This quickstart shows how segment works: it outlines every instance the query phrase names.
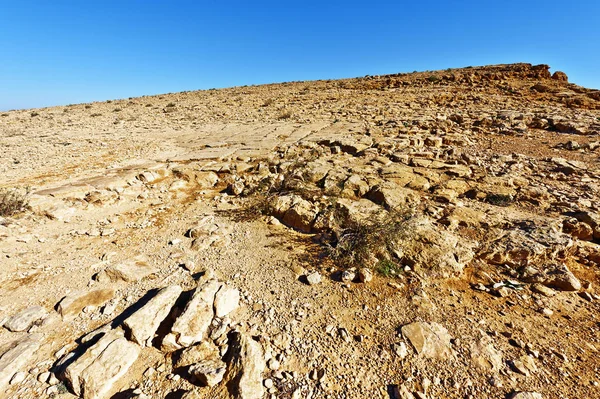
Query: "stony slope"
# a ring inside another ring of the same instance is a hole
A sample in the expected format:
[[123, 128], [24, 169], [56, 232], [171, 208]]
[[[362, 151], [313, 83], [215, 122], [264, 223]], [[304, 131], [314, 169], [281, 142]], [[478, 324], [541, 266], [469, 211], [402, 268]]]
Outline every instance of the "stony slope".
[[546, 65], [515, 64], [331, 81], [304, 82], [181, 93], [0, 114], [2, 189], [31, 187], [28, 208], [0, 219], [0, 304], [0, 390], [6, 398], [85, 397], [396, 398], [551, 398], [600, 397], [599, 275], [600, 253], [600, 138], [600, 92], [570, 84], [563, 73], [550, 74]]

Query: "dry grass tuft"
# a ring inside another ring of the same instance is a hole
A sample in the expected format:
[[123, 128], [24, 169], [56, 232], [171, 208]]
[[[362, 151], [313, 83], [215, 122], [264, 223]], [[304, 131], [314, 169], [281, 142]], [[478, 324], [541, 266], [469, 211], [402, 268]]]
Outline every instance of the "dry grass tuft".
[[13, 189], [0, 189], [0, 216], [11, 216], [18, 213], [23, 211], [27, 208], [28, 204], [29, 189], [25, 190], [25, 191]]

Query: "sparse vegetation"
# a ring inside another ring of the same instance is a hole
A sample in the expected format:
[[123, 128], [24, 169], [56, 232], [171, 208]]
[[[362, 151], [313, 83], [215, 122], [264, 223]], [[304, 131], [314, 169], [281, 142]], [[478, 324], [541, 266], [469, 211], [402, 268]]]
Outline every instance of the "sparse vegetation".
[[91, 117], [97, 117], [103, 115], [100, 113], [94, 113], [89, 116]]
[[172, 102], [171, 102], [167, 104], [166, 107], [167, 108], [172, 108], [176, 107], [176, 104]]
[[262, 105], [262, 107], [266, 107], [273, 104], [274, 102], [275, 101], [271, 98], [266, 99]]
[[493, 205], [505, 207], [510, 205], [513, 201], [513, 199], [511, 195], [505, 194], [488, 194], [486, 197], [486, 202], [487, 202]]
[[84, 106], [85, 109], [89, 109], [93, 107], [92, 106], [88, 104]]
[[10, 216], [18, 213], [26, 209], [28, 204], [29, 189], [24, 190], [12, 189], [0, 189], [0, 216]]
[[434, 83], [440, 81], [440, 78], [434, 75], [432, 75], [427, 78], [428, 81]]
[[38, 112], [34, 111], [32, 112], [31, 112], [30, 116], [32, 117], [36, 117], [40, 115]]
[[398, 240], [406, 238], [407, 230], [409, 223], [413, 216], [413, 212], [405, 210], [394, 210], [384, 214], [383, 218], [369, 218], [359, 221], [353, 221], [337, 213], [335, 217], [337, 223], [342, 226], [335, 234], [335, 239], [328, 249], [329, 254], [341, 267], [376, 265], [378, 270], [383, 274], [397, 273], [400, 269], [395, 251], [398, 246]]

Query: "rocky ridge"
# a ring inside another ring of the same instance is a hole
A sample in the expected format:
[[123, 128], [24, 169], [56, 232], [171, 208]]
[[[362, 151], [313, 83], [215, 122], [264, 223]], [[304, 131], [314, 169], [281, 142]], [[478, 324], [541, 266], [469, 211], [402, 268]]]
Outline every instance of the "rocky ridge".
[[550, 74], [547, 66], [509, 65], [321, 82], [303, 82], [169, 95], [2, 114], [0, 124], [7, 156], [0, 165], [9, 188], [26, 182], [35, 186], [26, 213], [1, 218], [2, 282], [0, 385], [8, 397], [148, 397], [331, 398], [598, 397], [598, 293], [600, 254], [599, 160], [600, 100], [596, 91], [570, 84], [563, 73]]

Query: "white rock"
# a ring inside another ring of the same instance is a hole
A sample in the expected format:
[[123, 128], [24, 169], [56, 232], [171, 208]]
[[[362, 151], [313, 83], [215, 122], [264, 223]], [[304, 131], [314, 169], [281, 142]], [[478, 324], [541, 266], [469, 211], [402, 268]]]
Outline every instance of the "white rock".
[[132, 341], [144, 346], [150, 346], [157, 330], [160, 325], [170, 313], [173, 306], [181, 294], [183, 289], [179, 286], [170, 286], [160, 290], [157, 294], [138, 310], [126, 319], [123, 324]]
[[221, 284], [215, 280], [210, 280], [197, 287], [185, 307], [182, 313], [177, 318], [170, 331], [163, 340], [161, 348], [166, 351], [171, 351], [190, 346], [203, 340], [206, 335], [214, 316], [213, 307], [215, 296], [221, 287]]
[[42, 336], [39, 334], [31, 334], [14, 342], [8, 350], [0, 357], [0, 392], [3, 392], [11, 379], [16, 372], [25, 367], [32, 356], [40, 346]]
[[214, 305], [215, 315], [218, 317], [223, 317], [227, 315], [231, 312], [235, 310], [239, 306], [240, 294], [238, 290], [223, 284], [215, 296]]
[[28, 330], [34, 323], [39, 322], [45, 318], [48, 313], [43, 307], [39, 306], [33, 306], [22, 311], [10, 318], [4, 323], [4, 327], [13, 332], [19, 332]]

